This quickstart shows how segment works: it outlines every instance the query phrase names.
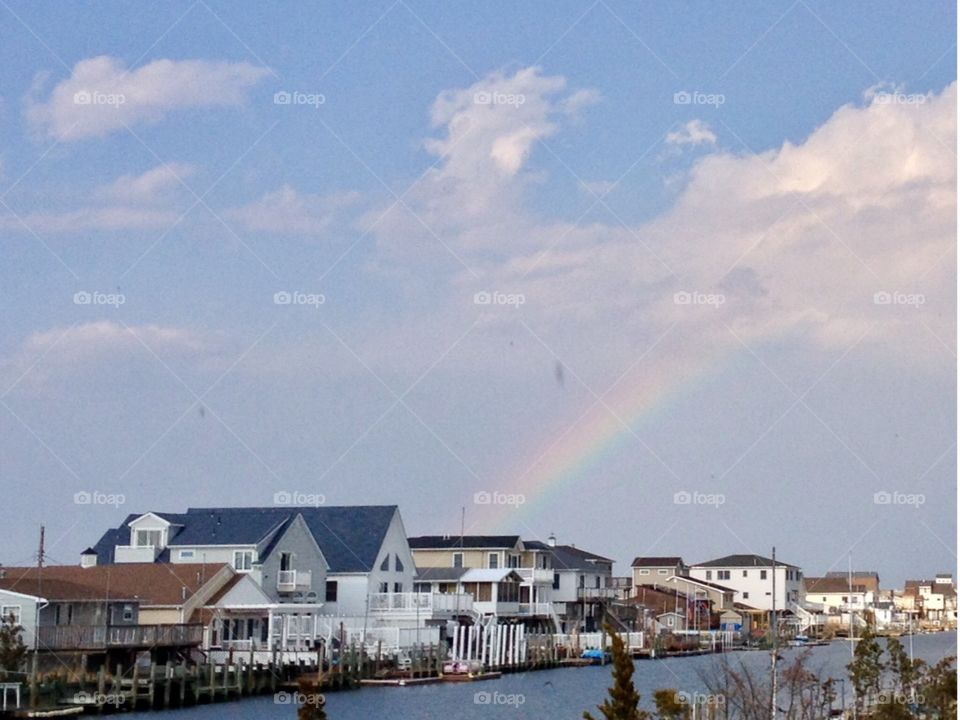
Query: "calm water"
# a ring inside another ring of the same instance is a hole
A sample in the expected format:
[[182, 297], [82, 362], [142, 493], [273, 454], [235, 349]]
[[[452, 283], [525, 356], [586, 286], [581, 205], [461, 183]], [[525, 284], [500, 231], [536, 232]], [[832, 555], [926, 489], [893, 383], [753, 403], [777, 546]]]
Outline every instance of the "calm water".
[[[370, 688], [327, 695], [327, 710], [330, 720], [372, 720], [382, 718], [396, 718], [406, 720], [493, 720], [501, 718], [527, 718], [544, 720], [580, 718], [584, 709], [592, 710], [604, 697], [611, 678], [609, 667], [569, 668], [509, 675], [496, 680], [458, 684], [440, 684], [417, 687]], [[655, 689], [669, 687], [692, 693], [703, 691], [699, 673], [715, 665], [722, 656], [698, 656], [694, 657], [637, 661], [634, 678], [645, 704]], [[258, 698], [160, 713], [137, 713], [123, 717], [157, 720], [296, 720], [293, 706], [275, 704], [271, 695]], [[845, 666], [850, 660], [850, 644], [837, 641], [828, 646], [813, 648], [811, 668], [823, 668], [826, 675], [846, 677]], [[913, 649], [916, 657], [931, 661], [957, 653], [955, 632], [913, 637]], [[765, 669], [769, 667], [769, 654], [761, 652], [739, 652], [724, 656], [732, 660]], [[787, 663], [799, 650], [787, 649], [782, 654]], [[904, 645], [909, 648], [909, 638], [903, 638]]]

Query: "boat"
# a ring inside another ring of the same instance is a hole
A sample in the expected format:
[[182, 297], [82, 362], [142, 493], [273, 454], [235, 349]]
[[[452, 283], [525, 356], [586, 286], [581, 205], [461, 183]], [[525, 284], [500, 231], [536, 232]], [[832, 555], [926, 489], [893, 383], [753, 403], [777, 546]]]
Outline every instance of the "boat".
[[444, 675], [442, 678], [444, 682], [472, 682], [500, 678], [503, 674], [498, 671], [489, 671], [487, 672], [455, 674]]

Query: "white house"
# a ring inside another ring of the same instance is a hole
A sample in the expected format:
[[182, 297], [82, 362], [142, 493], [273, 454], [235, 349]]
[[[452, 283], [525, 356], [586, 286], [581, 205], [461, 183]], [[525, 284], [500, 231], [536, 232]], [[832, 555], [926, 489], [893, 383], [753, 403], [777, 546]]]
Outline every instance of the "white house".
[[805, 579], [805, 604], [809, 607], [815, 607], [830, 615], [838, 615], [845, 612], [862, 613], [866, 610], [872, 608], [876, 598], [874, 593], [863, 584], [858, 584], [845, 577], [833, 576], [824, 577], [809, 577]]
[[[719, 584], [735, 592], [734, 601], [756, 609], [768, 611], [773, 608], [774, 568], [772, 559], [752, 554], [738, 554], [727, 556], [690, 566], [689, 572], [691, 577]], [[800, 568], [777, 560], [775, 571], [776, 575], [776, 607], [778, 611], [793, 611], [803, 600], [803, 576]]]

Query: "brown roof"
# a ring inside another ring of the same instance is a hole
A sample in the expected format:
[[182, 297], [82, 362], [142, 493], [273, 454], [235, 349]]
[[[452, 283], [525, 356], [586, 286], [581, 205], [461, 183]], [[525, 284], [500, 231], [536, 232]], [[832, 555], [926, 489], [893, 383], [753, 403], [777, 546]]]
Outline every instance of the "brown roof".
[[809, 577], [805, 578], [805, 588], [807, 593], [831, 593], [850, 592], [857, 593], [866, 592], [866, 586], [861, 583], [852, 583], [845, 577]]
[[4, 567], [0, 583], [0, 589], [13, 591], [59, 601], [122, 600], [137, 600], [143, 605], [180, 605], [202, 587], [226, 565], [222, 564], [207, 564], [125, 563], [83, 568], [79, 566], [48, 566], [41, 569], [34, 567]]
[[632, 567], [675, 567], [678, 565], [683, 565], [683, 561], [681, 557], [675, 556], [654, 556], [650, 557], [636, 557], [631, 564]]

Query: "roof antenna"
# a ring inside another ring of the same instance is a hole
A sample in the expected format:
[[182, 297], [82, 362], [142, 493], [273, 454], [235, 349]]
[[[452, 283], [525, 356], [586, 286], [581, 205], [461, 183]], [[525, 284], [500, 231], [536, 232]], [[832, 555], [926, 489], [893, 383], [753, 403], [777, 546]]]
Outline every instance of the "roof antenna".
[[37, 560], [37, 564], [38, 568], [43, 568], [45, 559], [45, 528], [42, 524], [40, 527], [40, 536]]

